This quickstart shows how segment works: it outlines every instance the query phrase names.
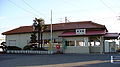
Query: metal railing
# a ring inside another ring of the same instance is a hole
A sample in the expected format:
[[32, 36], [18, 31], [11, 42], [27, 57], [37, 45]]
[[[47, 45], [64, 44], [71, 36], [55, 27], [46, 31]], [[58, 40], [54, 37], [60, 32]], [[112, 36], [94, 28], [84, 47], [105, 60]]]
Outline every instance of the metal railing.
[[32, 50], [7, 50], [7, 53], [11, 53], [20, 54], [53, 54], [55, 52], [51, 51], [44, 51]]

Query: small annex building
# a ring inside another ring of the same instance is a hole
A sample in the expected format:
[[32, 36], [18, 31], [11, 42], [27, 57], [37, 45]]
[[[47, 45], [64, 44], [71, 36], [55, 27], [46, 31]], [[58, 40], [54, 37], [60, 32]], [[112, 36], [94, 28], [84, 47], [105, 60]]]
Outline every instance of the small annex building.
[[[65, 53], [100, 53], [104, 52], [108, 51], [107, 52], [112, 52], [110, 51], [109, 51], [110, 47], [109, 48], [109, 50], [108, 48], [108, 46], [106, 46], [105, 41], [106, 40], [114, 39], [118, 39], [119, 35], [119, 33], [109, 33], [106, 27], [104, 26], [106, 25], [100, 25], [102, 24], [95, 23], [91, 21], [83, 21], [79, 22], [72, 22], [64, 23], [52, 24], [53, 38], [53, 42], [54, 48], [56, 44], [62, 45], [61, 46], [61, 51], [63, 51]], [[31, 34], [35, 31], [33, 31], [33, 27], [31, 26], [21, 26], [21, 27], [13, 29], [14, 30], [10, 30], [2, 33], [4, 35], [6, 35], [6, 42], [7, 46], [17, 46], [21, 48], [22, 48], [26, 45], [29, 44], [30, 40], [30, 38]], [[50, 34], [51, 26], [50, 24], [46, 24], [48, 27], [48, 29], [43, 32], [43, 45], [44, 43], [43, 47], [46, 47], [47, 45], [47, 41], [51, 39]], [[62, 47], [66, 46], [66, 48], [64, 48]], [[115, 44], [116, 43], [112, 44], [115, 45]], [[107, 49], [108, 49], [107, 51], [106, 49]], [[37, 37], [37, 34], [36, 35]]]

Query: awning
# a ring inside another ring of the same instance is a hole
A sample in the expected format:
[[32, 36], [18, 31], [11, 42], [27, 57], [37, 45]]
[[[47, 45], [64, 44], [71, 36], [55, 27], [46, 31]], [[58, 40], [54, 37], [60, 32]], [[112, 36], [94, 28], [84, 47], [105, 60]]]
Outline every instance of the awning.
[[75, 36], [83, 36], [96, 35], [104, 35], [105, 34], [105, 30], [92, 30], [90, 31], [86, 31], [86, 34], [76, 34], [76, 32], [63, 32], [60, 36], [60, 37], [64, 37]]
[[106, 33], [104, 36], [104, 38], [109, 40], [110, 39], [118, 39], [119, 35], [119, 33]]

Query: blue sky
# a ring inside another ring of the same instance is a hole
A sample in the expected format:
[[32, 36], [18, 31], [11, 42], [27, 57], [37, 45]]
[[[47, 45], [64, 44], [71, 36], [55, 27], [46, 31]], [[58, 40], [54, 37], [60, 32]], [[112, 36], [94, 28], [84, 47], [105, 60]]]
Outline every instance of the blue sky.
[[[93, 21], [93, 22], [101, 24], [106, 25], [106, 26], [110, 33], [111, 32], [120, 32], [119, 25], [120, 27], [120, 20], [118, 20], [120, 15], [120, 0], [0, 0], [0, 33], [10, 30], [17, 27], [23, 26], [32, 25], [33, 21], [34, 17], [41, 18], [45, 19], [45, 22], [46, 24], [50, 24], [50, 12], [52, 9], [53, 15], [53, 23], [59, 23], [64, 22], [64, 18], [67, 17], [69, 21]], [[5, 37], [1, 35], [0, 35], [0, 37]]]

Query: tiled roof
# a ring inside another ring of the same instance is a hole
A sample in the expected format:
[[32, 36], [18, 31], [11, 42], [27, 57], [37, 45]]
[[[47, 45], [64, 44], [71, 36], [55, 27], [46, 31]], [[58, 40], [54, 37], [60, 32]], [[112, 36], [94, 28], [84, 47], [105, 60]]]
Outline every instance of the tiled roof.
[[115, 37], [119, 37], [119, 33], [106, 33], [105, 35], [106, 39], [108, 36], [110, 38]]
[[[79, 28], [107, 28], [104, 25], [98, 24], [90, 21], [82, 21], [82, 22], [69, 22], [69, 23], [59, 23], [59, 24], [53, 24], [53, 30], [79, 29]], [[49, 27], [50, 27], [50, 26]], [[50, 28], [49, 28], [50, 29]]]
[[119, 35], [119, 33], [106, 33], [104, 36], [105, 39], [107, 40], [114, 39], [118, 39]]
[[14, 34], [27, 33], [33, 32], [33, 27], [31, 26], [21, 26], [21, 27], [13, 29], [14, 30], [10, 30], [2, 33], [4, 35]]
[[[90, 28], [103, 28], [107, 30], [105, 26], [100, 24], [95, 23], [90, 21], [84, 21], [80, 22], [76, 22], [62, 23], [55, 24], [51, 25], [53, 26], [53, 31], [65, 30], [74, 29], [87, 28], [85, 29]], [[16, 34], [23, 33], [28, 33], [33, 32], [33, 27], [31, 26], [22, 26], [20, 27], [15, 29], [2, 33], [4, 35]], [[48, 28], [47, 31], [50, 31], [50, 24], [47, 24]]]

